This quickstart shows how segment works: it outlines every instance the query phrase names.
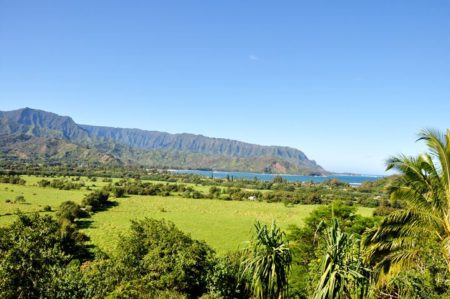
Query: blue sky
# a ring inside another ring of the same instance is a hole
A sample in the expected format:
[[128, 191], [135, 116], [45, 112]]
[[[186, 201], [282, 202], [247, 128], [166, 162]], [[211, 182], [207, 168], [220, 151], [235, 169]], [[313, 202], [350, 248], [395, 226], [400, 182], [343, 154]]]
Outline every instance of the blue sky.
[[0, 1], [0, 110], [9, 110], [27, 106], [70, 116], [78, 123], [159, 130], [174, 133], [186, 132], [241, 140], [265, 145], [285, 145], [298, 148], [329, 170], [379, 174], [384, 172], [384, 159], [398, 153], [416, 154], [424, 149], [415, 142], [416, 134], [423, 128], [431, 127], [444, 130], [450, 126], [450, 1], [130, 1]]

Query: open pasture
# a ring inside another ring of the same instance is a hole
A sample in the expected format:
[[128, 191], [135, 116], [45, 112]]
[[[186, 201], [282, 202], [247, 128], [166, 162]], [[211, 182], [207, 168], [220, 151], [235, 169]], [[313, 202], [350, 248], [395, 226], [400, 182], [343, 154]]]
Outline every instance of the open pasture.
[[[107, 252], [113, 252], [118, 236], [128, 229], [131, 220], [147, 217], [159, 219], [163, 218], [172, 221], [182, 230], [191, 234], [193, 238], [204, 240], [219, 253], [223, 253], [244, 246], [243, 242], [249, 239], [256, 220], [268, 223], [275, 221], [283, 228], [287, 228], [290, 224], [301, 225], [303, 221], [318, 205], [298, 205], [287, 207], [281, 203], [271, 203], [251, 201], [231, 201], [204, 199], [190, 199], [182, 198], [176, 195], [167, 197], [153, 196], [140, 196], [134, 195], [112, 200], [118, 204], [105, 211], [99, 212], [81, 222], [84, 232], [91, 238], [91, 242]], [[42, 178], [24, 177], [27, 181], [25, 186], [9, 184], [0, 184], [0, 225], [6, 225], [13, 221], [17, 210], [24, 212], [42, 212], [44, 206], [51, 206], [54, 215], [62, 201], [70, 200], [80, 203], [85, 194], [91, 192], [84, 188], [77, 190], [62, 190], [38, 187], [36, 182]], [[14, 201], [16, 197], [21, 195], [25, 197], [25, 203], [7, 203], [6, 200]], [[106, 184], [99, 179], [94, 183], [83, 178], [92, 189], [93, 184], [100, 187]], [[370, 215], [372, 210], [368, 208], [360, 208], [360, 212], [364, 215]], [[206, 186], [196, 186], [203, 191], [208, 187]]]

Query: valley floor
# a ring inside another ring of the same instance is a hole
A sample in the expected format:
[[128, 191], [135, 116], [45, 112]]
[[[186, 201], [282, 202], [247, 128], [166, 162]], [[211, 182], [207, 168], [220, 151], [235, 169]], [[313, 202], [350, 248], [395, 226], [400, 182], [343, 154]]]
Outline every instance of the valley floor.
[[[159, 219], [163, 218], [173, 222], [182, 230], [191, 234], [193, 238], [205, 241], [220, 254], [245, 246], [244, 242], [250, 238], [255, 220], [269, 223], [275, 220], [284, 230], [290, 225], [301, 225], [303, 221], [318, 205], [298, 205], [287, 207], [281, 203], [271, 203], [251, 201], [232, 201], [205, 199], [189, 199], [174, 195], [166, 197], [156, 196], [132, 196], [111, 200], [116, 204], [107, 210], [95, 213], [91, 218], [83, 219], [80, 225], [85, 233], [90, 237], [92, 243], [107, 252], [111, 252], [115, 249], [118, 236], [129, 228], [131, 220], [147, 217]], [[8, 225], [17, 217], [13, 214], [19, 210], [26, 213], [37, 212], [55, 214], [61, 202], [69, 200], [80, 203], [85, 194], [90, 192], [84, 187], [80, 190], [61, 190], [50, 188], [37, 187], [37, 181], [43, 178], [24, 176], [27, 185], [0, 184], [0, 226]], [[12, 201], [21, 194], [27, 202], [21, 204], [15, 203], [6, 203], [7, 198]], [[94, 182], [89, 182], [85, 185], [94, 189], [108, 184], [100, 181]], [[365, 216], [371, 216], [373, 209], [368, 208], [360, 208], [359, 212]], [[46, 204], [52, 208], [52, 212], [42, 212]], [[195, 186], [199, 190], [206, 190], [208, 186]]]

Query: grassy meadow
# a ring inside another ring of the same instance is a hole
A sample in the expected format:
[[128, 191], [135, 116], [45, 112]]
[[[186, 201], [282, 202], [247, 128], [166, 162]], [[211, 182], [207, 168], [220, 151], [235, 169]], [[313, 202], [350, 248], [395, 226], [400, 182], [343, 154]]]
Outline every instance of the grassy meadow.
[[[249, 201], [230, 201], [206, 199], [190, 199], [182, 198], [176, 195], [167, 197], [135, 195], [117, 199], [110, 199], [117, 204], [105, 211], [97, 212], [90, 218], [83, 219], [81, 225], [85, 233], [91, 238], [91, 242], [107, 252], [114, 250], [118, 236], [127, 231], [131, 220], [147, 217], [159, 219], [164, 218], [173, 222], [182, 230], [191, 234], [193, 238], [205, 241], [220, 254], [237, 248], [250, 238], [254, 222], [257, 220], [268, 223], [274, 220], [283, 228], [287, 228], [291, 224], [301, 225], [303, 221], [318, 205], [298, 205], [287, 207], [281, 203], [272, 203]], [[8, 224], [14, 221], [16, 211], [29, 212], [42, 211], [44, 206], [48, 205], [52, 207], [51, 214], [55, 213], [61, 202], [68, 200], [80, 203], [85, 194], [90, 192], [84, 187], [79, 190], [60, 190], [48, 187], [42, 188], [37, 186], [37, 182], [43, 178], [38, 177], [22, 176], [28, 182], [25, 186], [9, 184], [0, 184], [0, 226]], [[96, 183], [84, 179], [87, 187], [94, 188], [108, 184], [98, 179]], [[9, 198], [12, 202], [18, 195], [24, 195], [26, 203], [21, 204], [4, 202]], [[372, 208], [360, 208], [360, 213], [367, 216], [372, 214]], [[196, 186], [197, 190], [206, 191], [209, 186]]]

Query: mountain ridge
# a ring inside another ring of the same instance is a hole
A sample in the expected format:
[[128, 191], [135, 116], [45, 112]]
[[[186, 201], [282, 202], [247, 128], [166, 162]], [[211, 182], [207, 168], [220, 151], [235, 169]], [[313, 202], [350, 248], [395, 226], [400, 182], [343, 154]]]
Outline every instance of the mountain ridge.
[[[270, 146], [254, 144], [225, 138], [210, 137], [188, 133], [171, 134], [159, 131], [78, 124], [70, 116], [63, 116], [42, 110], [27, 108], [8, 111], [0, 111], [0, 134], [13, 136], [21, 134], [44, 139], [60, 139], [65, 141], [63, 148], [68, 148], [70, 143], [78, 145], [70, 155], [76, 157], [76, 152], [87, 146], [95, 148], [99, 155], [104, 154], [113, 155], [112, 160], [116, 160], [126, 164], [139, 164], [147, 166], [155, 166], [177, 168], [213, 168], [218, 170], [251, 171], [265, 172], [311, 174], [321, 175], [329, 173], [314, 161], [309, 159], [302, 151], [288, 146]], [[26, 152], [30, 145], [24, 144], [19, 138], [16, 143], [15, 152], [22, 152], [20, 156], [27, 156]], [[24, 145], [23, 149], [17, 148]], [[49, 158], [53, 155], [48, 154]]]

